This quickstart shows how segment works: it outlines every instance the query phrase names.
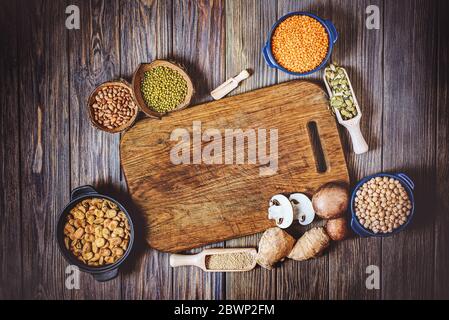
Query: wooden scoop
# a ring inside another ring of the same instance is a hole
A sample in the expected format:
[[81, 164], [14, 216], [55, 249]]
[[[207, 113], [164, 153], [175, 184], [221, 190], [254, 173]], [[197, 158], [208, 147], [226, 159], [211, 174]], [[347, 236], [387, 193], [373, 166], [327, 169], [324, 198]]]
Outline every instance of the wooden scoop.
[[[256, 248], [213, 248], [209, 249], [206, 249], [199, 253], [198, 254], [190, 255], [172, 254], [170, 257], [170, 264], [172, 267], [187, 266], [196, 266], [207, 272], [239, 272], [248, 271], [254, 269], [256, 265], [256, 258], [255, 256], [257, 252]], [[214, 255], [232, 254], [235, 253], [250, 253], [253, 257], [253, 262], [246, 267], [242, 269], [208, 269], [206, 265], [206, 257]]]
[[242, 70], [236, 77], [232, 78], [229, 79], [211, 92], [211, 96], [216, 100], [218, 100], [222, 98], [236, 88], [241, 81], [247, 79], [250, 75], [250, 73], [246, 70]]

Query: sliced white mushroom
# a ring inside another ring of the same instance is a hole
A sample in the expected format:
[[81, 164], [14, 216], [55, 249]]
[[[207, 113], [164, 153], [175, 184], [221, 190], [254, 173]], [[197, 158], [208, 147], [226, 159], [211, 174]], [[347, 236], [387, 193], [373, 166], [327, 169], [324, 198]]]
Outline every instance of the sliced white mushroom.
[[268, 211], [268, 218], [276, 221], [277, 226], [284, 229], [289, 227], [293, 221], [293, 208], [291, 203], [287, 197], [281, 194], [279, 194], [274, 196], [270, 199]]
[[299, 193], [295, 193], [290, 195], [289, 200], [293, 208], [293, 213], [294, 217], [298, 219], [299, 223], [302, 225], [308, 225], [313, 222], [315, 215], [314, 208], [313, 210], [312, 201], [305, 194]]

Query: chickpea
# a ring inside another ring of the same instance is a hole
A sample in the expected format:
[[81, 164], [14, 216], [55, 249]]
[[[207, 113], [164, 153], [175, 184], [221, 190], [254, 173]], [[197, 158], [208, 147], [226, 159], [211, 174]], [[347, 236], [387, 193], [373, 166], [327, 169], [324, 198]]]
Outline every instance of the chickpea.
[[389, 233], [406, 223], [411, 213], [412, 205], [405, 189], [398, 180], [386, 176], [373, 178], [361, 186], [356, 193], [355, 204], [356, 215], [360, 222], [366, 229], [370, 230], [374, 233]]

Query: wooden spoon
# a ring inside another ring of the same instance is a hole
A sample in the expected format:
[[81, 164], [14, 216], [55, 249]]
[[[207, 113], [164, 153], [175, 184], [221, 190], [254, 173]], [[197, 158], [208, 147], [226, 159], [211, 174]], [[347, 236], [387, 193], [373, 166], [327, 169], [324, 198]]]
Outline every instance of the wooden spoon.
[[[256, 248], [213, 248], [209, 249], [206, 249], [199, 253], [198, 254], [190, 255], [172, 254], [170, 257], [170, 264], [172, 267], [187, 266], [196, 266], [207, 272], [239, 272], [248, 271], [254, 269], [256, 265], [256, 258], [255, 256], [257, 252]], [[208, 269], [206, 265], [206, 256], [225, 254], [232, 254], [234, 253], [250, 253], [254, 258], [252, 263], [246, 267], [242, 269]]]

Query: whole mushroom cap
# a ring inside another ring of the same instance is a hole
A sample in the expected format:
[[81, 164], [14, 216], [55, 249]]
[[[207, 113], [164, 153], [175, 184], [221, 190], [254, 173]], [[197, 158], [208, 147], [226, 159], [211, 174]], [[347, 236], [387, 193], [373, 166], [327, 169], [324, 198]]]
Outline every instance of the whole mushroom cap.
[[347, 221], [345, 217], [340, 217], [340, 218], [328, 220], [325, 226], [326, 231], [330, 238], [335, 241], [339, 241], [343, 240], [349, 236], [349, 229], [347, 225]]
[[312, 199], [312, 204], [316, 214], [323, 219], [334, 219], [343, 216], [346, 211], [348, 207], [349, 199], [349, 195], [347, 187], [341, 183], [335, 182], [330, 182], [320, 187], [314, 195]]

